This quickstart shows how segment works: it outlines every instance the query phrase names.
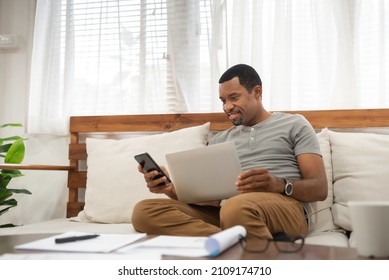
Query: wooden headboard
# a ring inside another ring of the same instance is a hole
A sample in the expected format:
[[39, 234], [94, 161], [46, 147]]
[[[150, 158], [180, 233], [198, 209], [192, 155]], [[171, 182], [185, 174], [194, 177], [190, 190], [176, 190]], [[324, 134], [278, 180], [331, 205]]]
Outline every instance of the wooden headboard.
[[[228, 128], [232, 125], [224, 113], [185, 113], [181, 114], [163, 114], [141, 115], [99, 116], [76, 116], [70, 118], [70, 135], [69, 156], [71, 169], [69, 170], [68, 181], [69, 195], [67, 207], [67, 217], [75, 216], [84, 208], [84, 203], [79, 200], [79, 190], [86, 187], [87, 170], [80, 170], [80, 161], [87, 159], [86, 146], [82, 139], [81, 134], [129, 132], [168, 132], [192, 126], [200, 125], [211, 121], [211, 131], [220, 131]], [[356, 110], [331, 110], [309, 111], [289, 111], [289, 113], [304, 115], [315, 129], [326, 128], [356, 128], [379, 127], [389, 127], [389, 109], [360, 109]]]
[[[64, 170], [68, 172], [68, 192], [67, 217], [72, 217], [77, 215], [84, 207], [83, 194], [86, 187], [87, 171], [84, 163], [87, 157], [85, 141], [85, 135], [102, 134], [109, 134], [131, 132], [149, 133], [150, 132], [168, 132], [192, 126], [200, 125], [211, 121], [211, 131], [220, 131], [228, 128], [232, 125], [223, 113], [184, 113], [182, 114], [163, 114], [141, 115], [97, 116], [75, 116], [70, 118], [70, 123], [69, 166], [31, 165], [20, 165], [0, 164], [0, 169], [25, 169]], [[315, 129], [327, 128], [337, 128], [341, 129], [356, 128], [366, 128], [389, 127], [389, 109], [357, 109], [353, 110], [330, 110], [308, 111], [289, 111], [289, 113], [304, 115]]]

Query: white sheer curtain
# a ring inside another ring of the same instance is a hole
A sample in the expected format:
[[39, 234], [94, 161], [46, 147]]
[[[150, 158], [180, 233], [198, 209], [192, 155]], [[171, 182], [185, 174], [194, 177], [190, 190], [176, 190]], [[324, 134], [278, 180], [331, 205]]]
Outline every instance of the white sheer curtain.
[[316, 0], [281, 1], [254, 0], [250, 1], [233, 1], [228, 12], [229, 33], [228, 44], [230, 51], [228, 65], [245, 62], [251, 64], [259, 71], [263, 80], [264, 102], [271, 110], [349, 108], [388, 107], [389, 89], [388, 90], [389, 68], [388, 60], [389, 54], [389, 2], [382, 0], [334, 0], [330, 1]]
[[37, 5], [29, 103], [28, 132], [33, 133], [66, 134], [68, 130], [68, 118], [72, 115], [134, 114], [197, 111], [211, 111], [211, 100], [218, 87], [214, 82], [212, 93], [210, 88], [209, 43], [211, 28], [211, 2], [194, 0], [181, 1], [149, 0], [38, 0]]
[[134, 114], [176, 112], [205, 112], [221, 110], [217, 88], [218, 77], [225, 69], [237, 63], [251, 64], [257, 69], [263, 80], [263, 100], [268, 110], [389, 107], [389, 2], [384, 0], [246, 0], [51, 0], [37, 0], [37, 5], [29, 103], [28, 132], [33, 133], [66, 134], [69, 115]]

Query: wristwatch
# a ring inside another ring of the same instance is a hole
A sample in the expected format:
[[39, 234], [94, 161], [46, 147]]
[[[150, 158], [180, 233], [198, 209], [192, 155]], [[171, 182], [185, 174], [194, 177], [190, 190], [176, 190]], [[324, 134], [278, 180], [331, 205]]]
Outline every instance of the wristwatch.
[[293, 184], [286, 179], [284, 178], [285, 183], [284, 190], [284, 194], [288, 196], [291, 196], [293, 192]]

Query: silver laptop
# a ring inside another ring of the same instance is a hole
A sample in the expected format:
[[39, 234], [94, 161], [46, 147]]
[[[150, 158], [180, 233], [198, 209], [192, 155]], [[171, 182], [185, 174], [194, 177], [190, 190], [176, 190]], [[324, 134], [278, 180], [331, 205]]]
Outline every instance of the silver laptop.
[[198, 202], [224, 199], [238, 194], [235, 188], [235, 183], [241, 171], [240, 161], [234, 143], [232, 142], [225, 142], [191, 150], [167, 154], [166, 159], [168, 164], [170, 175], [175, 187], [178, 198], [178, 200], [188, 204]]

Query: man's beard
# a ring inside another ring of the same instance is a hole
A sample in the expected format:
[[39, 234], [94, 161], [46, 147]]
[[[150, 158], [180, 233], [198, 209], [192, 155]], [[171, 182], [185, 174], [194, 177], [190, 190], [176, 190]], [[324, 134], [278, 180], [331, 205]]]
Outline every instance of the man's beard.
[[242, 125], [243, 123], [243, 118], [241, 116], [237, 119], [231, 120], [232, 124], [236, 126]]
[[[230, 120], [233, 125], [238, 126], [243, 124], [243, 117], [240, 111], [235, 110], [233, 111], [232, 111], [228, 113], [226, 112]], [[231, 117], [232, 115], [236, 115], [232, 118]]]

